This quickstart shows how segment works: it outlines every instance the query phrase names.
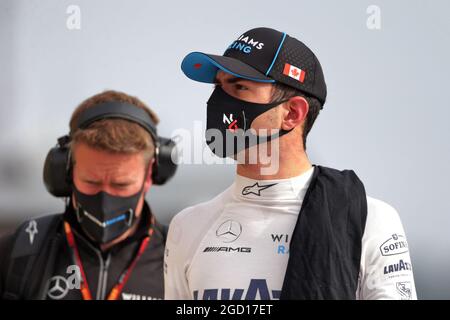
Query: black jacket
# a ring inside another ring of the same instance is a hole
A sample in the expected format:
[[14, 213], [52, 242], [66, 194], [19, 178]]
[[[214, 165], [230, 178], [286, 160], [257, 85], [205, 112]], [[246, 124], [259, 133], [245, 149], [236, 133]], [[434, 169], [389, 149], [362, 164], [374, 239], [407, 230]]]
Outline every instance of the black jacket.
[[306, 300], [329, 299], [355, 299], [359, 276], [362, 242], [367, 215], [367, 201], [364, 185], [352, 170], [338, 170], [321, 166], [316, 166], [303, 202], [290, 243], [290, 251], [288, 263], [280, 299]]
[[[5, 293], [13, 286], [8, 282], [26, 277], [31, 278], [25, 282], [19, 296], [9, 294], [6, 298], [19, 299], [51, 299], [78, 300], [82, 299], [81, 291], [73, 286], [76, 275], [74, 267], [75, 263], [65, 235], [63, 221], [67, 221], [71, 225], [86, 276], [89, 288], [93, 299], [105, 299], [117, 283], [122, 272], [127, 269], [136, 254], [142, 239], [146, 236], [151, 223], [150, 219], [152, 214], [149, 206], [145, 203], [140, 221], [137, 230], [134, 234], [105, 252], [101, 251], [98, 246], [85, 236], [77, 221], [71, 204], [68, 205], [65, 212], [46, 219], [52, 221], [53, 226], [39, 233], [39, 218], [37, 222], [37, 231], [32, 242], [36, 246], [42, 238], [40, 253], [33, 255], [34, 263], [28, 263], [33, 267], [28, 267], [32, 271], [27, 275], [27, 263], [24, 258], [12, 259], [11, 255], [14, 245], [19, 237], [25, 238], [27, 242], [20, 247], [29, 246], [30, 232], [26, 232], [29, 222], [25, 223], [15, 234], [0, 238], [0, 295], [5, 299]], [[137, 263], [119, 298], [124, 300], [145, 299], [163, 299], [164, 295], [163, 262], [166, 233], [166, 228], [156, 222], [154, 226], [154, 232], [149, 244]], [[18, 263], [12, 267], [11, 262]], [[25, 258], [30, 260], [30, 254]]]

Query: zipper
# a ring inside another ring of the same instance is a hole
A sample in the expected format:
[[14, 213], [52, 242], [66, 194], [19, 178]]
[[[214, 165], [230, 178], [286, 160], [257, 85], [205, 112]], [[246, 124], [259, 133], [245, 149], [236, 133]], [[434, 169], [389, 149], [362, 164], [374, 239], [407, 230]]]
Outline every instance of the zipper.
[[104, 300], [106, 295], [106, 289], [108, 270], [110, 264], [111, 256], [110, 252], [105, 260], [103, 257], [101, 251], [96, 248], [87, 240], [80, 234], [73, 229], [74, 234], [86, 244], [91, 250], [95, 252], [98, 258], [100, 267], [99, 268], [98, 280], [96, 296], [96, 300]]
[[111, 253], [108, 253], [107, 257], [104, 261], [102, 257], [101, 258], [101, 265], [102, 263], [101, 269], [99, 275], [99, 279], [101, 279], [101, 284], [98, 288], [97, 293], [100, 294], [100, 300], [105, 300], [106, 296], [107, 283], [108, 277], [108, 272], [110, 264], [111, 258]]

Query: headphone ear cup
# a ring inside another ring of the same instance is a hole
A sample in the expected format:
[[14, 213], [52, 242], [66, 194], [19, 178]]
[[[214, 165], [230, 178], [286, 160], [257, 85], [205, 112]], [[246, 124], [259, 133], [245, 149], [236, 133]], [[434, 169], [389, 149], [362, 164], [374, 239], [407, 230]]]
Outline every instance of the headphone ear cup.
[[177, 169], [177, 165], [172, 159], [172, 155], [176, 159], [178, 159], [176, 144], [174, 141], [168, 138], [158, 137], [157, 140], [157, 144], [155, 154], [155, 161], [153, 167], [152, 177], [153, 183], [157, 185], [161, 185], [167, 182], [175, 173]]
[[69, 182], [68, 172], [69, 158], [69, 148], [65, 145], [60, 145], [53, 148], [49, 151], [45, 160], [43, 174], [44, 185], [49, 193], [56, 197], [68, 197], [72, 194], [72, 189]]

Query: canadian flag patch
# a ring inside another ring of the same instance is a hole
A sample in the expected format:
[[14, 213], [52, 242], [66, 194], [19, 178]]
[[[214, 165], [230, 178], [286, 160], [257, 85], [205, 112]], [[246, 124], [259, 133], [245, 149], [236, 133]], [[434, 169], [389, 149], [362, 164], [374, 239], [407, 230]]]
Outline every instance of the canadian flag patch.
[[306, 75], [306, 72], [303, 70], [299, 68], [294, 66], [287, 63], [285, 63], [283, 74], [292, 78], [303, 83]]

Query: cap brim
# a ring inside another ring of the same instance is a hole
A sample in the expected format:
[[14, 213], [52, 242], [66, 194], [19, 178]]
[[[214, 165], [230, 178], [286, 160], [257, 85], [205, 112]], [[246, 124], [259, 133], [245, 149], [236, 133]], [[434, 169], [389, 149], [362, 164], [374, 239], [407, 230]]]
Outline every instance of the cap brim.
[[276, 81], [266, 76], [252, 67], [234, 58], [216, 55], [206, 54], [199, 52], [192, 52], [183, 59], [181, 66], [182, 70], [186, 76], [193, 80], [208, 83], [214, 83], [217, 71], [221, 70], [234, 76], [253, 81], [271, 83]]

